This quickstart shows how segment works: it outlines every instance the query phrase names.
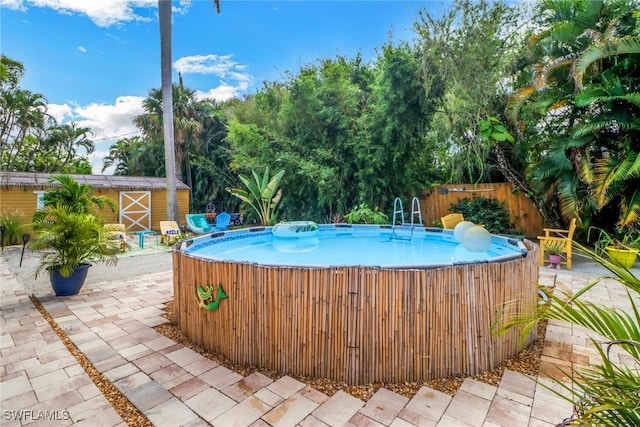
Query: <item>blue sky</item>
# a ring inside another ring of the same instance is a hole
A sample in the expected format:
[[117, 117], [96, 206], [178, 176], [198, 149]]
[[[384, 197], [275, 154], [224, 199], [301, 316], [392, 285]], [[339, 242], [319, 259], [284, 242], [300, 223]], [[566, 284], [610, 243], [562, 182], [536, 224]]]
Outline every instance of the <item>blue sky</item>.
[[[100, 173], [103, 157], [116, 139], [136, 133], [132, 118], [142, 113], [142, 101], [151, 89], [160, 87], [160, 51], [157, 0], [0, 0], [0, 52], [24, 64], [26, 72], [21, 82], [21, 88], [44, 95], [49, 105], [49, 112], [61, 122], [73, 121], [92, 130], [97, 150], [90, 156], [95, 173]], [[443, 7], [443, 2], [406, 0], [394, 1], [222, 1], [219, 16], [209, 0], [193, 0], [187, 3], [173, 1], [173, 66], [175, 83], [180, 70], [186, 86], [197, 91], [198, 96], [224, 100], [256, 92], [265, 81], [283, 80], [287, 72], [297, 73], [300, 66], [339, 55], [352, 57], [361, 52], [365, 61], [375, 60], [377, 50], [392, 36], [393, 41], [412, 40], [415, 36], [412, 26], [422, 8], [435, 12]]]

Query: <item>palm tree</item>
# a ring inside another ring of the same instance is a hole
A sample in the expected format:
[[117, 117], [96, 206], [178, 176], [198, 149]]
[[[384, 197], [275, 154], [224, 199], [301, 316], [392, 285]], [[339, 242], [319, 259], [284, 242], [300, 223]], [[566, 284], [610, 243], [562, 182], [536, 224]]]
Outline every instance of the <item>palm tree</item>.
[[637, 190], [640, 167], [635, 161], [638, 152], [637, 137], [639, 116], [638, 101], [640, 46], [638, 37], [624, 36], [634, 31], [637, 20], [633, 4], [622, 2], [548, 0], [542, 3], [541, 15], [547, 18], [547, 29], [533, 36], [531, 41], [537, 60], [535, 66], [536, 74], [531, 85], [520, 89], [509, 101], [508, 116], [527, 132], [534, 158], [530, 168], [529, 178], [550, 203], [556, 200], [564, 218], [579, 217], [583, 219], [583, 227], [600, 220], [609, 220], [611, 204], [615, 203], [619, 206], [618, 225], [628, 225], [640, 218], [640, 195]]
[[[176, 161], [174, 147], [172, 83], [172, 0], [158, 0], [161, 49], [161, 71], [163, 118], [165, 163], [167, 184], [167, 220], [179, 221], [178, 205], [177, 200], [177, 188]], [[218, 13], [220, 13], [220, 0], [214, 0], [214, 4]]]
[[57, 125], [47, 129], [47, 136], [43, 141], [43, 145], [51, 155], [46, 157], [48, 162], [46, 172], [57, 172], [65, 170], [76, 159], [79, 148], [84, 148], [88, 154], [92, 153], [94, 149], [94, 143], [88, 137], [91, 133], [91, 129], [84, 127], [80, 127], [74, 122], [67, 124]]
[[9, 58], [4, 54], [0, 54], [0, 87], [4, 87], [13, 88], [17, 87], [20, 79], [24, 73], [24, 66], [21, 62], [13, 60]]
[[[187, 160], [187, 151], [189, 142], [196, 138], [202, 130], [201, 114], [202, 108], [200, 102], [196, 101], [194, 91], [181, 85], [173, 85], [172, 96], [173, 101], [174, 139], [174, 158], [177, 178], [182, 179], [189, 176], [189, 166]], [[137, 117], [134, 121], [152, 141], [162, 141], [163, 125], [163, 119], [162, 94], [160, 90], [152, 89], [148, 98], [143, 101], [143, 107], [146, 113]]]
[[136, 145], [142, 144], [142, 140], [140, 136], [132, 136], [134, 137], [124, 138], [119, 140], [110, 147], [108, 155], [104, 158], [102, 172], [111, 166], [115, 166], [115, 170], [114, 174], [124, 176], [131, 175], [131, 163], [133, 159], [132, 153], [133, 155]]
[[78, 183], [73, 177], [63, 174], [56, 174], [49, 177], [49, 182], [58, 184], [60, 185], [46, 192], [43, 199], [45, 207], [65, 206], [69, 211], [81, 214], [87, 214], [92, 213], [94, 206], [102, 209], [104, 205], [108, 205], [114, 212], [118, 205], [110, 198], [106, 196], [97, 196], [93, 195], [94, 189], [91, 185]]
[[[600, 147], [600, 151], [606, 154], [596, 160], [593, 179], [590, 183], [596, 208], [601, 209], [612, 203], [618, 203], [620, 213], [617, 226], [622, 229], [640, 221], [640, 70], [640, 36], [627, 36], [620, 38], [612, 36], [604, 37], [595, 33], [594, 43], [582, 53], [574, 65], [573, 74], [576, 86], [583, 90], [575, 97], [576, 105], [597, 113], [575, 128], [574, 139], [590, 136]], [[583, 80], [590, 74], [596, 74], [596, 78], [591, 80], [583, 87]], [[610, 57], [616, 57], [612, 64], [606, 64]]]
[[2, 170], [15, 170], [15, 162], [18, 157], [24, 157], [23, 144], [26, 136], [44, 131], [47, 118], [46, 109], [46, 100], [43, 95], [26, 90], [17, 88], [0, 91], [0, 152], [2, 156], [0, 164]]

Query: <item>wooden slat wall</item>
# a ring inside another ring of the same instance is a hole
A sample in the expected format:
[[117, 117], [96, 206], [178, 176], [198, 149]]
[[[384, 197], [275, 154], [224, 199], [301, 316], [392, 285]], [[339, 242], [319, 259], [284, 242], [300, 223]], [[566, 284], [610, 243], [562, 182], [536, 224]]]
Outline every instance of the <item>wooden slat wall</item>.
[[[267, 267], [258, 265], [207, 261], [190, 257], [174, 249], [174, 297], [177, 321], [180, 328], [192, 341], [241, 365], [253, 365], [299, 375], [332, 379], [349, 383], [418, 381], [460, 374], [474, 375], [493, 368], [525, 347], [536, 337], [532, 334], [524, 343], [519, 340], [519, 331], [513, 330], [502, 336], [492, 336], [488, 330], [505, 309], [521, 311], [535, 309], [537, 302], [538, 267], [537, 262], [537, 246], [531, 244], [532, 250], [526, 258], [500, 263], [476, 264], [429, 270], [387, 270], [360, 267], [316, 268]], [[215, 285], [221, 283], [229, 298], [222, 301], [219, 310], [210, 312], [199, 307], [195, 295], [197, 286]]]
[[[37, 204], [37, 196], [33, 191], [46, 191], [49, 187], [9, 187], [5, 188], [0, 188], [0, 207], [3, 213], [6, 211], [10, 213], [16, 211], [22, 213], [24, 217], [25, 223], [30, 223]], [[151, 196], [152, 203], [151, 222], [151, 228], [155, 230], [160, 230], [159, 222], [166, 219], [166, 190], [153, 190]], [[179, 190], [177, 193], [180, 219], [180, 223], [184, 225], [185, 216], [188, 212], [189, 206], [189, 190]], [[111, 212], [110, 208], [106, 207], [98, 213], [105, 218], [105, 223], [114, 223], [118, 222], [118, 213]], [[96, 191], [96, 195], [106, 196], [118, 203], [119, 199], [119, 190], [115, 189], [101, 190]]]
[[490, 191], [466, 192], [450, 192], [446, 194], [440, 194], [437, 187], [430, 195], [420, 198], [423, 223], [427, 226], [432, 226], [434, 221], [439, 221], [441, 217], [451, 213], [450, 205], [464, 198], [471, 198], [475, 195], [486, 198], [492, 198], [505, 203], [510, 215], [510, 220], [515, 227], [524, 231], [524, 235], [531, 238], [543, 234], [544, 223], [540, 214], [533, 204], [519, 191], [513, 192], [513, 184], [505, 183], [490, 183], [486, 184], [459, 184], [438, 186], [450, 189], [481, 190], [492, 190]]

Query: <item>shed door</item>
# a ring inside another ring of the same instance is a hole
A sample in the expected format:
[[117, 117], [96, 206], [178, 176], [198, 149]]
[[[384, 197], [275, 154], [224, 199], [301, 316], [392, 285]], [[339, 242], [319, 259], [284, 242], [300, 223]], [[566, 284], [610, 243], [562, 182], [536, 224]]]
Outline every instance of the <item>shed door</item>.
[[119, 193], [119, 204], [120, 208], [119, 217], [119, 222], [124, 224], [127, 230], [135, 231], [146, 230], [150, 230], [151, 224], [151, 191], [123, 191]]

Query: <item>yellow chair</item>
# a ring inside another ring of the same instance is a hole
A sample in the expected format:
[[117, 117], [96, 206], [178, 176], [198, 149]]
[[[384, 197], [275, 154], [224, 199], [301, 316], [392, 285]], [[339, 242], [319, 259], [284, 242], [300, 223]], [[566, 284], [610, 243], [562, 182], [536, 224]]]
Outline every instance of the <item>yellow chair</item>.
[[160, 235], [159, 242], [167, 245], [171, 245], [175, 241], [179, 240], [180, 233], [180, 229], [176, 221], [160, 221], [160, 228], [161, 232]]
[[464, 216], [462, 214], [458, 213], [452, 213], [440, 218], [444, 229], [454, 229], [457, 224], [463, 221], [464, 221]]
[[126, 238], [127, 238], [126, 231], [124, 224], [105, 224], [105, 228], [107, 229], [107, 243], [112, 244], [119, 246], [122, 252], [125, 252], [127, 247]]
[[[545, 248], [548, 246], [553, 246], [559, 244], [563, 245], [562, 251], [565, 255], [566, 261], [561, 261], [561, 264], [566, 264], [568, 270], [572, 269], [572, 241], [574, 233], [577, 227], [577, 222], [576, 218], [572, 218], [569, 229], [558, 229], [544, 228], [545, 236], [538, 236], [540, 244], [540, 253], [539, 258], [540, 266], [544, 266], [547, 261], [548, 263], [548, 256], [545, 260]], [[552, 233], [556, 235], [552, 237]]]

